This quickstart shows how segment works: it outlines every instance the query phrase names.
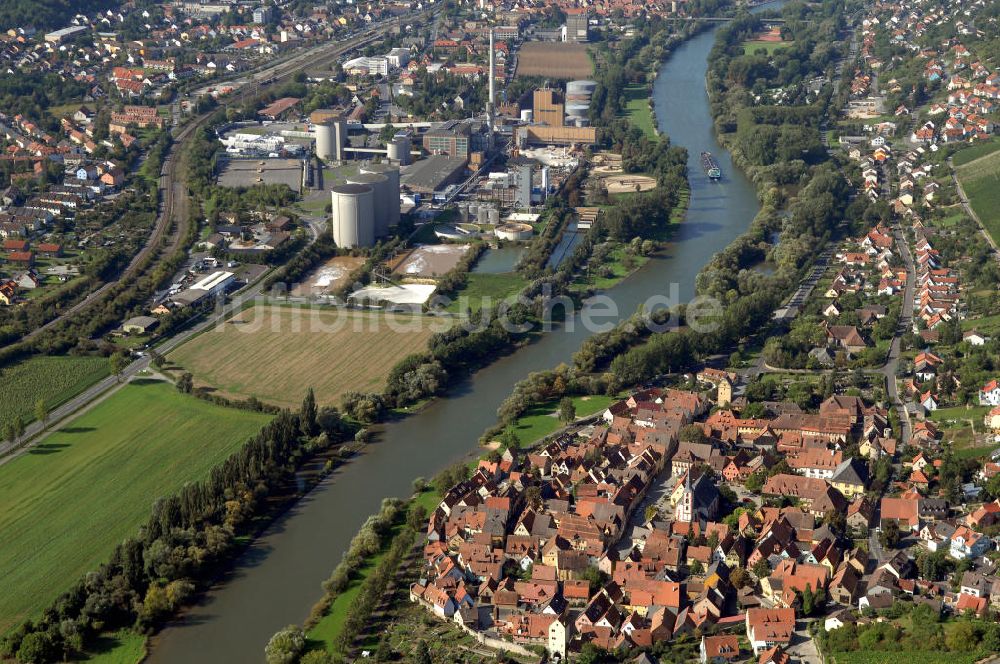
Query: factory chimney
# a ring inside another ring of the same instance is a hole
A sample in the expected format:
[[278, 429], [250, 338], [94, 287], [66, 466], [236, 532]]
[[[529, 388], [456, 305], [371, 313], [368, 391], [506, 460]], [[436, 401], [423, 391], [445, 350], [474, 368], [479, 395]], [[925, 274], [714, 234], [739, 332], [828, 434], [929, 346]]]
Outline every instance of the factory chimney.
[[487, 118], [490, 132], [494, 131], [495, 113], [495, 57], [494, 32], [491, 26], [489, 36], [489, 45], [490, 49], [489, 58], [489, 98], [487, 114]]

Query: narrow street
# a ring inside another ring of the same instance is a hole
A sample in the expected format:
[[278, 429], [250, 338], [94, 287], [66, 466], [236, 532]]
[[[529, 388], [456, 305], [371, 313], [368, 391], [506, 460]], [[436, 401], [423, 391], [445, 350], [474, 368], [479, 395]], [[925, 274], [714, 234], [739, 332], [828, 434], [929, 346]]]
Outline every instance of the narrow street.
[[896, 244], [907, 271], [906, 283], [902, 297], [900, 316], [896, 331], [891, 343], [886, 363], [879, 371], [885, 378], [887, 399], [892, 403], [898, 414], [900, 423], [900, 442], [904, 443], [910, 440], [911, 426], [903, 402], [898, 393], [896, 377], [898, 372], [902, 335], [912, 332], [912, 319], [916, 278], [914, 261], [906, 238], [897, 219], [893, 225], [893, 233]]

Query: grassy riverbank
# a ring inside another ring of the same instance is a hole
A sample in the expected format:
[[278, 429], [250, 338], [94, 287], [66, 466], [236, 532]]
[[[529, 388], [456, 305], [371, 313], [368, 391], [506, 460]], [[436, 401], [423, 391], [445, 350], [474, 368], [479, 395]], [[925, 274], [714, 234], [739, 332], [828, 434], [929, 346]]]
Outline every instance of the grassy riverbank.
[[[338, 593], [318, 621], [306, 631], [308, 650], [321, 649], [331, 653], [340, 652], [340, 641], [347, 621], [369, 576], [386, 558], [394, 541], [405, 532], [406, 524], [404, 519], [395, 524], [385, 538], [378, 553], [365, 559], [363, 565], [354, 571], [351, 580], [346, 589]], [[440, 494], [433, 490], [425, 490], [413, 498], [407, 506], [407, 510], [423, 509], [427, 513], [431, 513], [440, 500]]]

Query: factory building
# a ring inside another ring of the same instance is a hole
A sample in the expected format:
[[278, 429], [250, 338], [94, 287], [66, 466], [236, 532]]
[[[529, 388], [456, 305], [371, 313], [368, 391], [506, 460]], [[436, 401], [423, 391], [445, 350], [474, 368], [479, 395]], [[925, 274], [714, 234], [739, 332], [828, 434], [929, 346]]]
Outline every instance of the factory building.
[[562, 127], [564, 124], [564, 115], [565, 113], [563, 101], [557, 96], [557, 91], [551, 88], [539, 88], [534, 91], [533, 96], [533, 119], [535, 123], [547, 125], [553, 127]]
[[532, 183], [532, 177], [533, 167], [531, 163], [518, 163], [515, 167], [514, 176], [515, 180], [514, 184], [515, 188], [515, 207], [525, 209], [531, 207]]
[[437, 155], [445, 155], [452, 157], [469, 158], [471, 153], [487, 149], [489, 142], [489, 137], [481, 122], [473, 120], [451, 120], [432, 128], [423, 135], [423, 146], [429, 153]]
[[333, 238], [338, 247], [347, 248], [372, 246], [375, 241], [375, 200], [373, 187], [363, 184], [345, 184], [333, 188], [331, 192], [332, 204], [331, 223]]
[[589, 41], [589, 11], [585, 8], [569, 8], [565, 10], [566, 16], [566, 22], [563, 35], [563, 42], [585, 43]]
[[427, 158], [417, 162], [408, 169], [404, 177], [403, 183], [410, 191], [423, 194], [429, 194], [442, 191], [449, 185], [461, 181], [465, 174], [467, 161], [466, 159], [452, 157], [445, 155], [432, 155]]

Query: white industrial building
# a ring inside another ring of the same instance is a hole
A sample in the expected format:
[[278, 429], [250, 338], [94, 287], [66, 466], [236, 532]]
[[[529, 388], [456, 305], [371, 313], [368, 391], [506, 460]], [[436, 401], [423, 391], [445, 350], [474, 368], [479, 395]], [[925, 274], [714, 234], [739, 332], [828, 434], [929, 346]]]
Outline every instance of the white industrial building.
[[390, 66], [397, 69], [403, 68], [409, 63], [410, 57], [410, 51], [406, 48], [398, 47], [390, 50], [388, 54], [385, 56]]
[[389, 69], [389, 62], [388, 58], [380, 56], [372, 57], [367, 57], [363, 56], [343, 62], [343, 71], [349, 74], [362, 75], [378, 75], [387, 76]]

